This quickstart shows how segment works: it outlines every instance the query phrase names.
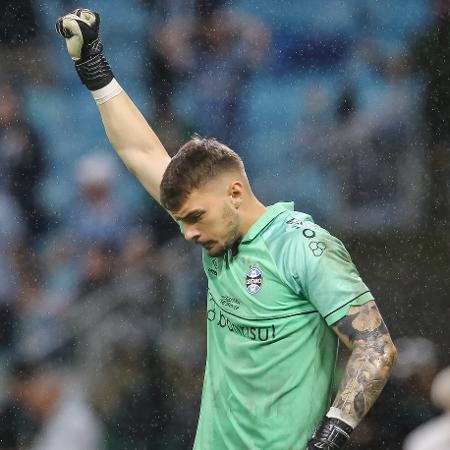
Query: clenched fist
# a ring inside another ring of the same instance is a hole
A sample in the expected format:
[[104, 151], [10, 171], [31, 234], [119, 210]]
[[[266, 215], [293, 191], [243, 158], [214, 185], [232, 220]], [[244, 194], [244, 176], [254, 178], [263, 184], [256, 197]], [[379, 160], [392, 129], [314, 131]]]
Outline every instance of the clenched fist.
[[88, 9], [79, 8], [68, 14], [58, 19], [55, 26], [57, 32], [65, 38], [66, 43], [69, 55], [75, 62], [75, 66], [82, 82], [91, 90], [97, 90], [107, 85], [113, 78], [113, 74], [109, 65], [102, 53], [103, 46], [99, 38], [99, 31], [100, 19], [99, 14]]

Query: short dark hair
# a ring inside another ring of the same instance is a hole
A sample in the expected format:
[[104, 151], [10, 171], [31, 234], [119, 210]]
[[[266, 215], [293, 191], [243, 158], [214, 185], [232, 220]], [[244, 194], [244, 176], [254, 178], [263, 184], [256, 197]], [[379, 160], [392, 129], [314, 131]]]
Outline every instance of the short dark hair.
[[160, 187], [160, 198], [162, 206], [170, 211], [175, 211], [179, 210], [186, 199], [193, 190], [200, 187], [218, 175], [227, 171], [239, 171], [245, 175], [244, 165], [238, 154], [225, 145], [213, 138], [205, 138], [195, 135], [186, 143], [181, 147], [171, 160], [163, 176]]

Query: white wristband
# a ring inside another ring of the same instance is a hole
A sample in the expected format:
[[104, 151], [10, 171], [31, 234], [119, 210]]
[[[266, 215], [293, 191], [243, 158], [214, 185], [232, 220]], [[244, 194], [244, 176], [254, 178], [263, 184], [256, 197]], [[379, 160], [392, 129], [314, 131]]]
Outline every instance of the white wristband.
[[96, 103], [99, 105], [104, 103], [121, 93], [123, 89], [121, 87], [114, 77], [111, 82], [107, 85], [97, 90], [91, 91], [91, 92]]
[[336, 418], [344, 422], [348, 425], [355, 429], [358, 424], [358, 422], [353, 419], [346, 416], [344, 417], [341, 410], [337, 408], [333, 407], [331, 407], [326, 415], [326, 417], [332, 418]]

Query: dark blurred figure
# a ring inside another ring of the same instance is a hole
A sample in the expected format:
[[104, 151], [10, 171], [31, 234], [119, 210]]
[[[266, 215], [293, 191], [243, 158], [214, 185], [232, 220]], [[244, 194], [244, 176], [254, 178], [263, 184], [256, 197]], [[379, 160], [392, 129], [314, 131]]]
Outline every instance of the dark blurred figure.
[[8, 358], [10, 353], [13, 349], [16, 336], [18, 320], [17, 319], [17, 307], [16, 303], [21, 284], [20, 282], [22, 277], [21, 270], [23, 266], [21, 262], [20, 254], [25, 245], [26, 236], [26, 230], [22, 222], [23, 221], [21, 212], [17, 204], [9, 193], [4, 191], [0, 184], [0, 357]]
[[2, 0], [0, 3], [0, 55], [2, 62], [0, 65], [0, 80], [20, 84], [31, 82], [35, 83], [49, 79], [48, 67], [42, 63], [43, 56], [42, 47], [42, 42], [39, 41], [38, 32], [38, 24], [35, 18], [34, 12], [32, 4], [32, 0]]
[[429, 207], [431, 223], [435, 224], [448, 218], [450, 213], [450, 59], [449, 55], [450, 43], [450, 2], [446, 0], [432, 0], [435, 12], [435, 21], [428, 29], [416, 42], [412, 49], [410, 57], [412, 66], [420, 73], [426, 83], [426, 89], [424, 97], [425, 128], [431, 147], [430, 162], [431, 180], [430, 203]]
[[121, 255], [120, 266], [120, 277], [121, 283], [130, 286], [141, 286], [146, 285], [151, 286], [151, 296], [147, 291], [144, 298], [136, 298], [136, 302], [141, 306], [141, 313], [151, 317], [160, 322], [167, 318], [163, 316], [167, 308], [173, 308], [171, 278], [174, 267], [173, 260], [173, 253], [166, 248], [161, 247], [157, 247], [154, 237], [150, 229], [142, 228], [144, 229], [136, 229], [129, 234], [126, 244]]
[[37, 24], [34, 15], [31, 0], [17, 0], [11, 1], [5, 0], [0, 3], [0, 41], [2, 45], [13, 47], [29, 44], [35, 39], [37, 30]]
[[36, 425], [24, 407], [22, 400], [22, 393], [25, 380], [32, 376], [33, 369], [33, 365], [22, 361], [15, 361], [12, 366], [7, 378], [7, 387], [6, 389], [7, 395], [0, 409], [0, 422], [2, 426], [0, 428], [0, 448], [3, 450], [19, 450], [23, 448], [28, 448], [37, 429]]
[[45, 162], [42, 148], [36, 135], [27, 122], [21, 109], [18, 96], [9, 85], [0, 85], [0, 187], [6, 189], [13, 195], [22, 211], [23, 216], [26, 222], [29, 234], [33, 239], [46, 231], [48, 226], [48, 220], [45, 212], [39, 202], [39, 191], [45, 171]]
[[405, 441], [404, 450], [448, 450], [450, 447], [450, 367], [447, 367], [436, 376], [431, 387], [431, 398], [436, 407], [442, 410], [443, 414], [439, 417], [429, 421], [412, 432]]
[[130, 339], [121, 343], [116, 343], [113, 349], [110, 361], [102, 368], [103, 374], [99, 379], [99, 383], [95, 395], [97, 408], [101, 412], [107, 431], [107, 450], [156, 450], [167, 448], [164, 444], [167, 439], [167, 425], [169, 420], [168, 401], [169, 393], [166, 376], [164, 372], [164, 362], [156, 348], [143, 342], [137, 344]]
[[79, 282], [78, 291], [79, 298], [82, 299], [86, 296], [100, 290], [111, 282], [116, 274], [118, 268], [117, 265], [117, 249], [114, 243], [93, 244], [87, 251], [82, 262], [83, 271]]
[[19, 432], [18, 419], [20, 408], [16, 405], [14, 401], [9, 401], [9, 400], [1, 404], [0, 409], [0, 421], [1, 425], [0, 430], [0, 448], [3, 450], [19, 450], [18, 435]]
[[224, 0], [202, 0], [199, 2], [199, 0], [140, 0], [141, 4], [151, 10], [152, 14], [157, 16], [158, 20], [165, 20], [170, 17], [183, 15], [185, 16], [193, 13], [198, 3], [203, 3], [208, 4], [213, 6], [216, 5], [218, 6], [224, 3]]

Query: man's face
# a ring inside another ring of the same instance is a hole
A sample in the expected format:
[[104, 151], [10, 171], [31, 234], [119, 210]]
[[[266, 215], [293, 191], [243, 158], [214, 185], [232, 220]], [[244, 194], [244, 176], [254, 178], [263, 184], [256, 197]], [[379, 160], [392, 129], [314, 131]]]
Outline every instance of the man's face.
[[207, 252], [208, 256], [212, 257], [224, 255], [240, 238], [240, 223], [238, 210], [235, 206], [235, 199], [226, 186], [219, 182], [215, 183], [209, 183], [199, 189], [194, 190], [189, 196], [179, 210], [174, 215], [175, 219], [182, 221], [185, 238], [203, 246]]

